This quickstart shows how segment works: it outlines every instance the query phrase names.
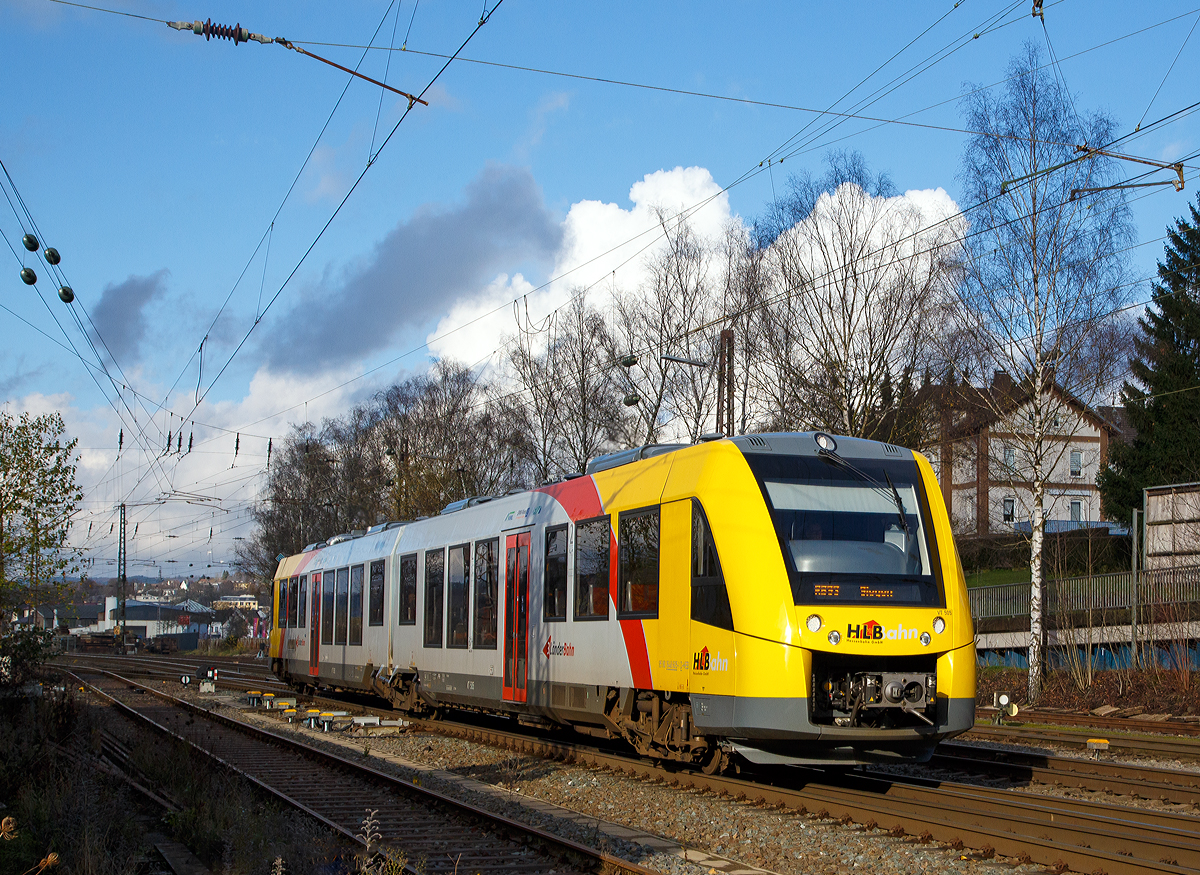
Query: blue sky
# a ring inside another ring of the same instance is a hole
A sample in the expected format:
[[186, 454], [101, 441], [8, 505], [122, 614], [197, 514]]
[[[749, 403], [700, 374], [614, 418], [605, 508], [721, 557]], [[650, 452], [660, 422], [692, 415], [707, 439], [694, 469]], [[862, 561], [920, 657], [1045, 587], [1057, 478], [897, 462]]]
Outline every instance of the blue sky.
[[[425, 368], [434, 353], [485, 363], [512, 319], [505, 303], [650, 227], [648, 206], [686, 207], [729, 186], [696, 220], [709, 231], [731, 216], [753, 221], [794, 169], [818, 170], [828, 148], [856, 148], [900, 190], [941, 188], [958, 201], [963, 88], [997, 83], [1023, 42], [1051, 43], [1079, 107], [1111, 113], [1122, 133], [1196, 102], [1200, 35], [1185, 42], [1200, 12], [1192, 3], [1047, 2], [1044, 28], [1023, 2], [808, 4], [648, 3], [570, 4], [506, 0], [400, 126], [304, 262], [300, 259], [405, 108], [402, 98], [356, 80], [330, 119], [348, 76], [278, 45], [232, 44], [170, 29], [161, 20], [206, 19], [288, 39], [353, 68], [367, 43], [409, 51], [368, 51], [361, 71], [408, 92], [421, 91], [445, 61], [450, 55], [475, 28], [484, 4], [449, 0], [356, 3], [98, 2], [149, 21], [37, 0], [11, 0], [0, 7], [0, 155], [46, 239], [63, 254], [62, 270], [120, 366], [122, 393], [21, 319], [65, 343], [51, 310], [85, 356], [87, 342], [71, 324], [44, 264], [34, 264], [49, 310], [17, 276], [21, 265], [2, 247], [0, 385], [11, 410], [60, 409], [81, 443], [87, 502], [75, 532], [105, 576], [114, 504], [187, 493], [221, 500], [131, 508], [140, 530], [130, 555], [162, 564], [164, 576], [197, 573], [233, 560], [233, 538], [249, 534], [248, 507], [260, 482], [268, 438], [285, 435], [291, 423], [338, 414], [389, 382]], [[1174, 161], [1199, 149], [1196, 116], [1186, 116], [1126, 145], [1130, 153]], [[1140, 242], [1154, 241], [1196, 193], [1153, 188], [1132, 203]], [[150, 461], [147, 449], [178, 433], [181, 415], [198, 445], [191, 458]], [[798, 109], [849, 108], [880, 89], [861, 114], [933, 127], [831, 119]], [[638, 243], [602, 264], [617, 282], [636, 282]], [[571, 283], [595, 280], [596, 267], [561, 277], [533, 302], [547, 308]], [[728, 100], [481, 64], [472, 60], [714, 95]], [[1151, 275], [1162, 243], [1149, 242], [1132, 253], [1136, 275]], [[21, 226], [0, 199], [0, 231], [20, 256]], [[497, 317], [424, 345], [457, 323], [495, 308]], [[757, 166], [808, 124], [781, 166]], [[217, 382], [210, 382], [277, 292], [274, 302]], [[197, 382], [207, 394], [194, 411]], [[203, 374], [195, 355], [204, 337]]]

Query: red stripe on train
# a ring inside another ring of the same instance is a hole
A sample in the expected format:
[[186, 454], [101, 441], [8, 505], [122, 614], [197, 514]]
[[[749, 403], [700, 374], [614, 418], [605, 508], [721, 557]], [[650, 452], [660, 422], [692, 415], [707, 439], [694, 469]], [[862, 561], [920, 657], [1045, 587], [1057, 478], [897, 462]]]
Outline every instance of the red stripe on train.
[[[587, 476], [538, 488], [534, 490], [552, 497], [564, 508], [573, 522], [603, 515], [605, 511], [593, 477]], [[653, 689], [653, 684], [644, 629], [641, 620], [619, 620], [629, 662], [632, 680], [635, 687], [643, 689]], [[609, 594], [615, 611], [616, 605], [618, 578], [618, 563], [610, 561], [610, 587]], [[615, 558], [618, 548], [615, 535], [611, 535], [610, 556]]]

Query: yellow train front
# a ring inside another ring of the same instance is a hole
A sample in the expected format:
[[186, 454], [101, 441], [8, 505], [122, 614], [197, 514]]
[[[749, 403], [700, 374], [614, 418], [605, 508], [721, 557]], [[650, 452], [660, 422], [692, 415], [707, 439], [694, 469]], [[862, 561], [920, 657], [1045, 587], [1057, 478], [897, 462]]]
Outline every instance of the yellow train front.
[[946, 510], [930, 464], [921, 454], [887, 444], [820, 434], [744, 436], [699, 450], [694, 460], [680, 451], [667, 479], [668, 492], [695, 496], [691, 564], [691, 659], [686, 679], [695, 726], [755, 761], [856, 762], [928, 758], [939, 740], [967, 731], [974, 723], [976, 658], [967, 591]]
[[808, 433], [752, 435], [682, 446], [652, 446], [601, 457], [583, 475], [521, 494], [461, 502], [428, 520], [379, 526], [362, 537], [339, 536], [282, 561], [275, 592], [281, 628], [271, 641], [275, 671], [294, 683], [373, 690], [410, 714], [464, 707], [504, 714], [530, 724], [570, 726], [588, 735], [623, 738], [645, 755], [719, 770], [737, 753], [753, 761], [844, 763], [927, 759], [939, 740], [966, 731], [974, 721], [975, 647], [966, 588], [942, 497], [928, 461], [909, 450], [872, 441]]

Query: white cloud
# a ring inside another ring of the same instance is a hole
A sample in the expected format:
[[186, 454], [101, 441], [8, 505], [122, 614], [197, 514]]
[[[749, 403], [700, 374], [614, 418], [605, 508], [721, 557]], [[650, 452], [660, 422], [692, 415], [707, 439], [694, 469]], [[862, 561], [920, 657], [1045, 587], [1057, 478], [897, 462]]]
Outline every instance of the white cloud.
[[[475, 295], [456, 304], [429, 336], [430, 348], [437, 356], [448, 356], [474, 365], [497, 348], [502, 337], [514, 333], [517, 325], [512, 302], [520, 297], [520, 315], [536, 322], [564, 304], [574, 289], [600, 283], [595, 298], [599, 303], [599, 288], [608, 289], [610, 280], [625, 289], [636, 289], [645, 276], [644, 261], [663, 241], [663, 230], [654, 211], [661, 206], [672, 216], [686, 209], [695, 232], [716, 241], [731, 216], [727, 196], [705, 168], [677, 168], [652, 172], [631, 186], [629, 194], [630, 207], [588, 199], [573, 204], [562, 224], [562, 242], [554, 259], [553, 282], [537, 291], [520, 275], [499, 274]], [[447, 336], [448, 331], [471, 322], [470, 326]]]

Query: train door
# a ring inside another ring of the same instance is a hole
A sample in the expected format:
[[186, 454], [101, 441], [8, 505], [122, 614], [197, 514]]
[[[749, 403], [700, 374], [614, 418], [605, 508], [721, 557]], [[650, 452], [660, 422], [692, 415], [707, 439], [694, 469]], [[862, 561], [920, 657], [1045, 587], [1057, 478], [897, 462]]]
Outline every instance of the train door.
[[506, 545], [503, 699], [516, 702], [527, 701], [528, 647], [528, 620], [529, 566], [531, 533], [524, 532], [507, 536]]
[[319, 650], [320, 628], [319, 624], [320, 612], [321, 572], [310, 575], [311, 624], [309, 632], [310, 648], [308, 672], [310, 676], [317, 676], [319, 672], [318, 662]]

